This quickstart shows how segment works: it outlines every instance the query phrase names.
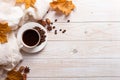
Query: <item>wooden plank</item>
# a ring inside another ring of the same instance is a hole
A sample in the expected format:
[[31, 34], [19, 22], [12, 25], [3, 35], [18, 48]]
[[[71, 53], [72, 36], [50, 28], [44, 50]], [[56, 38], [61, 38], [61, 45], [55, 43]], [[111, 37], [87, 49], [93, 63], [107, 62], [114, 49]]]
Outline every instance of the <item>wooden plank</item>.
[[[120, 32], [120, 23], [67, 23], [69, 24], [65, 23], [55, 23], [54, 25], [56, 26], [56, 30], [58, 30], [58, 33], [56, 36], [54, 33], [55, 30], [51, 31], [53, 32], [48, 32], [48, 40], [88, 40], [86, 41], [91, 40], [119, 40], [120, 42], [120, 34], [119, 36]], [[59, 29], [67, 30], [67, 32], [63, 34], [63, 33], [59, 31]]]
[[104, 58], [102, 59], [107, 58], [120, 58], [120, 52], [119, 54], [120, 48], [120, 41], [48, 41], [48, 43], [44, 50], [43, 50], [37, 54], [29, 54], [22, 52], [23, 53], [23, 57], [26, 58], [47, 58], [45, 59], [50, 58], [55, 58], [53, 59], [62, 58], [67, 58], [65, 59], [74, 58]]
[[120, 78], [118, 77], [106, 77], [108, 78], [105, 77], [103, 78], [28, 78], [28, 80], [119, 80]]
[[30, 67], [31, 68], [31, 72], [29, 73], [28, 77], [33, 78], [77, 78], [94, 77], [92, 78], [97, 77], [120, 77], [120, 68], [119, 70], [120, 64], [120, 59], [27, 59], [26, 61], [25, 59], [21, 65], [25, 65]]
[[[119, 3], [120, 1], [118, 0], [73, 0], [76, 6], [76, 9], [72, 12], [70, 16], [68, 17], [57, 15], [54, 11], [50, 11], [50, 12], [46, 17], [50, 18], [53, 22], [54, 22], [55, 19], [58, 19], [57, 23], [54, 23], [54, 24], [57, 28], [58, 31], [60, 28], [68, 30], [67, 31], [67, 33], [63, 34], [59, 32], [57, 35], [54, 35], [54, 31], [53, 31], [47, 34], [49, 35], [48, 41], [49, 39], [48, 44], [45, 49], [41, 52], [37, 54], [24, 54], [23, 53], [25, 61], [20, 65], [25, 65], [30, 67], [31, 68], [31, 72], [28, 76], [30, 80], [82, 80], [119, 80], [120, 76], [120, 69], [119, 71], [120, 63], [120, 57], [119, 53], [120, 47], [120, 36], [119, 38], [120, 31], [120, 27], [119, 29], [120, 23], [120, 11], [119, 7], [120, 7]], [[67, 20], [71, 20], [71, 23], [66, 24]]]
[[57, 17], [58, 21], [59, 22], [66, 22], [69, 18], [71, 21], [72, 22], [90, 21], [120, 21], [120, 14], [119, 16], [120, 12], [120, 7], [119, 9], [120, 5], [119, 6], [120, 1], [118, 0], [73, 0], [73, 2], [76, 6], [76, 9], [69, 15], [71, 16], [66, 17], [63, 15], [57, 14], [53, 11], [49, 12], [49, 13], [46, 17], [50, 18], [53, 22]]

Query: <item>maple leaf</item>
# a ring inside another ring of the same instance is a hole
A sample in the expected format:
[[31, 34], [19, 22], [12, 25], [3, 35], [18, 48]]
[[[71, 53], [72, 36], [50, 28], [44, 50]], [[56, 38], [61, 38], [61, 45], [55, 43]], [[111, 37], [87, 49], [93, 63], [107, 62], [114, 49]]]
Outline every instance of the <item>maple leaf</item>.
[[66, 15], [69, 15], [71, 12], [75, 7], [75, 6], [72, 2], [72, 0], [67, 1], [69, 0], [55, 0], [57, 1], [54, 0], [54, 1], [50, 3], [50, 5], [53, 10], [60, 11]]
[[3, 23], [5, 22], [1, 23], [0, 24], [0, 43], [2, 43], [2, 44], [7, 42], [7, 32], [8, 34], [11, 30], [11, 29], [8, 25], [8, 23]]
[[16, 0], [16, 3], [24, 3], [24, 0]]
[[25, 7], [26, 9], [30, 7], [33, 7], [36, 1], [37, 0], [16, 0], [16, 4], [20, 4], [18, 3], [22, 4], [23, 2], [25, 5]]

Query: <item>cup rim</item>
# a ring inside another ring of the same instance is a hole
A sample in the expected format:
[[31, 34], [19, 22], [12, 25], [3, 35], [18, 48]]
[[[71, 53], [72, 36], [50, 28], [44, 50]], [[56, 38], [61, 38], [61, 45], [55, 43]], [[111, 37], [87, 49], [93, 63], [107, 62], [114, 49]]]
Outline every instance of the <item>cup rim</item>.
[[[29, 29], [25, 30], [22, 34], [22, 43], [24, 47], [29, 48], [35, 48], [38, 44], [39, 46], [39, 43], [41, 39], [40, 33], [35, 29]], [[33, 31], [37, 32], [38, 36], [39, 36], [39, 40], [38, 41], [35, 45], [31, 46], [28, 46], [28, 45], [24, 43], [23, 39], [23, 35], [25, 31], [27, 31], [28, 30], [35, 30]]]

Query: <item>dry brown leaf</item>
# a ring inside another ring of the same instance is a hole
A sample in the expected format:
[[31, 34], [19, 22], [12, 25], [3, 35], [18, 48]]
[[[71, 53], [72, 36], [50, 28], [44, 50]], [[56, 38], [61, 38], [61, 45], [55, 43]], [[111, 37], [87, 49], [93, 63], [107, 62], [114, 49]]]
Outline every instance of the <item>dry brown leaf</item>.
[[33, 7], [36, 1], [37, 0], [16, 0], [16, 4], [17, 4], [21, 3], [19, 4], [24, 3], [25, 5], [25, 7], [26, 9], [30, 7]]
[[75, 6], [72, 2], [71, 0], [67, 1], [69, 0], [57, 0], [52, 2], [51, 1], [50, 6], [51, 6], [53, 10], [60, 11], [66, 15], [69, 15], [71, 12], [75, 7]]
[[4, 80], [23, 80], [23, 75], [18, 71], [12, 70], [7, 73], [7, 78]]
[[17, 71], [16, 68], [12, 69], [12, 70], [7, 72], [7, 76], [5, 80], [27, 80], [27, 74], [28, 74], [30, 70], [29, 67], [27, 67], [21, 66]]
[[0, 24], [0, 43], [6, 43], [7, 41], [7, 32], [8, 34], [11, 30], [11, 29], [8, 25], [8, 23], [3, 23], [5, 22], [1, 23]]

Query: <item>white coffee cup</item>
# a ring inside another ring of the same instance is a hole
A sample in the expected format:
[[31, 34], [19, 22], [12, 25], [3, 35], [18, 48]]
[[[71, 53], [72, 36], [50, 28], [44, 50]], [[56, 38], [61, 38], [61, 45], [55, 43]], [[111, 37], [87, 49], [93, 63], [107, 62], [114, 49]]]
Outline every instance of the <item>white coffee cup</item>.
[[40, 33], [35, 29], [29, 29], [25, 30], [22, 34], [22, 39], [21, 43], [20, 48], [24, 47], [29, 48], [34, 48], [38, 46], [40, 42], [41, 38]]

